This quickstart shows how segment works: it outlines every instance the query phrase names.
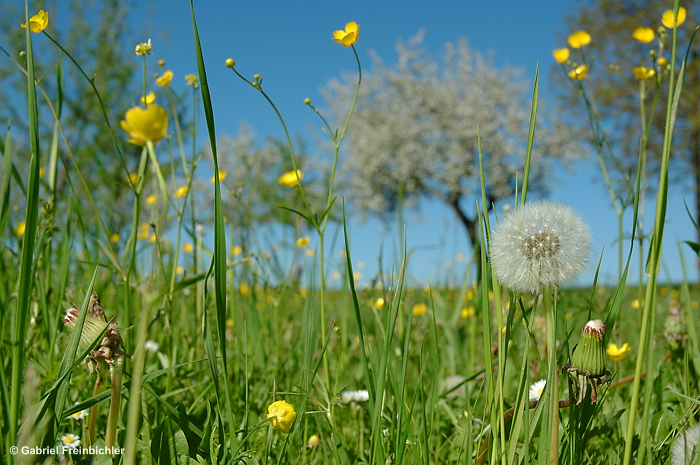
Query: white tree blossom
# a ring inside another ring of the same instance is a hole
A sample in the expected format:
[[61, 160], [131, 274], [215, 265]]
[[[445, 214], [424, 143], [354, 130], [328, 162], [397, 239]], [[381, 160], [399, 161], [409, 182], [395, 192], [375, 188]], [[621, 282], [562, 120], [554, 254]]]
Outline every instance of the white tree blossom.
[[[402, 188], [406, 206], [415, 205], [420, 198], [435, 197], [453, 209], [467, 229], [473, 242], [476, 234], [476, 213], [474, 197], [480, 198], [477, 128], [480, 133], [485, 164], [486, 186], [489, 208], [497, 200], [514, 196], [516, 173], [520, 174], [521, 185], [531, 107], [532, 84], [522, 78], [522, 71], [510, 67], [496, 68], [493, 61], [469, 49], [464, 38], [456, 45], [447, 43], [443, 63], [439, 64], [421, 48], [423, 33], [405, 43], [397, 42], [398, 63], [390, 68], [375, 56], [372, 71], [364, 73], [359, 97], [349, 130], [347, 152], [342, 159], [342, 174], [349, 186], [349, 196], [358, 211], [374, 213], [384, 217], [396, 209]], [[571, 159], [581, 154], [571, 135], [555, 124], [537, 126], [529, 189], [543, 191], [545, 178], [551, 177], [553, 159]], [[335, 121], [343, 122], [357, 83], [357, 75], [347, 75], [343, 79], [330, 81], [324, 92]]]

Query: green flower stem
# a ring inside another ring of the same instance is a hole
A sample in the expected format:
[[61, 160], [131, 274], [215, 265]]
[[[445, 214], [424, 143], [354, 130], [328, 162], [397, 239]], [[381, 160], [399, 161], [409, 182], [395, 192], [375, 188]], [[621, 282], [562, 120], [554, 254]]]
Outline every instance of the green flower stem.
[[111, 398], [105, 440], [105, 444], [108, 449], [114, 447], [116, 440], [117, 427], [120, 413], [121, 398], [122, 378], [124, 356], [119, 356], [116, 358], [115, 365], [110, 369], [111, 375]]
[[160, 230], [158, 232], [159, 236], [163, 232], [167, 218], [168, 198], [166, 184], [157, 159], [152, 141], [148, 140], [146, 143], [146, 148], [148, 152], [150, 160], [154, 167], [162, 198], [162, 202], [161, 216], [159, 225]]
[[[279, 119], [282, 125], [290, 152], [290, 156], [295, 175], [296, 176], [300, 193], [305, 206], [308, 212], [313, 212], [307, 200], [303, 190], [297, 167], [290, 136], [283, 118], [275, 105], [267, 94], [263, 90], [260, 83], [257, 80], [255, 83], [250, 81], [240, 74], [235, 68], [231, 68], [234, 73], [250, 85], [259, 91], [272, 107]], [[313, 226], [317, 228], [317, 225]]]
[[142, 379], [145, 362], [145, 352], [144, 345], [147, 335], [149, 316], [153, 301], [144, 296], [138, 324], [131, 384], [126, 431], [125, 452], [124, 465], [134, 465], [136, 457], [136, 444], [139, 431], [140, 407], [141, 401]]
[[177, 108], [174, 96], [173, 91], [170, 85], [168, 83], [167, 87], [171, 106], [171, 111], [176, 130], [177, 140], [180, 151], [181, 156], [181, 160], [183, 167], [183, 171], [186, 176], [190, 175], [186, 158], [182, 134]]
[[556, 364], [556, 309], [553, 303], [553, 296], [551, 288], [545, 287], [542, 292], [546, 318], [546, 327], [547, 349], [549, 364], [547, 383], [547, 390], [550, 391], [549, 400], [550, 440], [549, 457], [548, 464], [555, 465], [558, 463], [559, 448], [559, 412], [558, 389], [558, 378]]
[[[659, 186], [657, 195], [656, 210], [653, 232], [654, 241], [649, 252], [649, 277], [647, 282], [637, 358], [636, 363], [632, 394], [629, 409], [629, 416], [626, 434], [623, 465], [629, 465], [631, 461], [632, 449], [637, 411], [640, 393], [641, 373], [647, 346], [647, 338], [654, 327], [650, 325], [651, 313], [656, 309], [656, 286], [660, 265], [668, 189], [668, 171], [673, 127], [671, 121], [676, 119], [673, 106], [675, 94], [675, 71], [677, 36], [677, 28], [673, 28], [671, 61], [671, 72], [669, 78], [669, 87], [663, 150]], [[680, 1], [676, 0], [674, 4], [674, 15], [678, 12]], [[646, 431], [646, 424], [642, 421], [642, 431]]]
[[[91, 407], [89, 414], [88, 436], [87, 437], [88, 441], [88, 446], [94, 444], [95, 440], [95, 436], [97, 420], [97, 415], [99, 406], [100, 405], [96, 404]], [[99, 393], [102, 383], [102, 378], [98, 375], [96, 378], [95, 384], [93, 390], [93, 396], [95, 396]]]

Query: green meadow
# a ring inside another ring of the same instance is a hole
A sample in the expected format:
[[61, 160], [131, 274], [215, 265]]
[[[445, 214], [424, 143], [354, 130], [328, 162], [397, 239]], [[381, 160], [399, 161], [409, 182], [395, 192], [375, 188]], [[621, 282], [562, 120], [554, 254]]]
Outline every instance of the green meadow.
[[[70, 48], [52, 37], [52, 17], [45, 12], [25, 11], [24, 50], [2, 56], [25, 81], [26, 124], [0, 134], [0, 433], [0, 464], [189, 464], [690, 464], [699, 463], [700, 384], [700, 287], [684, 278], [695, 263], [684, 263], [679, 283], [661, 279], [663, 257], [687, 248], [700, 255], [696, 237], [678, 237], [678, 249], [662, 249], [669, 188], [669, 167], [677, 110], [685, 95], [684, 79], [694, 35], [680, 40], [677, 34], [686, 10], [677, 5], [663, 16], [664, 32], [641, 28], [629, 39], [657, 46], [652, 65], [634, 72], [644, 104], [633, 170], [621, 171], [608, 157], [607, 128], [599, 119], [586, 48], [592, 38], [585, 30], [571, 33], [567, 47], [553, 52], [575, 97], [584, 103], [601, 168], [599, 176], [619, 216], [618, 242], [605, 252], [620, 258], [614, 284], [603, 283], [597, 271], [591, 287], [571, 287], [574, 279], [600, 267], [600, 250], [593, 250], [590, 228], [573, 208], [529, 196], [530, 174], [537, 171], [539, 68], [527, 101], [524, 157], [518, 161], [510, 212], [493, 208], [488, 170], [496, 170], [482, 150], [488, 136], [476, 131], [475, 173], [477, 209], [472, 254], [456, 257], [439, 282], [423, 282], [409, 275], [416, 250], [406, 246], [411, 232], [399, 222], [391, 244], [378, 251], [379, 273], [363, 278], [348, 228], [352, 221], [336, 185], [336, 174], [359, 117], [363, 71], [360, 26], [352, 21], [332, 33], [339, 51], [345, 51], [358, 71], [342, 104], [344, 117], [331, 119], [309, 99], [305, 102], [321, 126], [330, 165], [322, 182], [313, 184], [300, 161], [304, 156], [258, 73], [251, 78], [233, 58], [214, 64], [198, 38], [197, 5], [191, 7], [197, 69], [181, 87], [164, 65], [155, 78], [145, 73], [155, 60], [152, 41], [136, 44], [132, 59], [144, 77], [138, 104], [122, 113], [104, 105], [97, 86]], [[285, 171], [275, 172], [273, 184], [283, 194], [253, 197], [274, 203], [283, 239], [268, 244], [241, 187], [226, 182], [213, 110], [216, 100], [206, 79], [211, 66], [225, 67], [244, 92], [255, 93], [280, 128]], [[98, 103], [89, 117], [105, 125], [111, 155], [118, 165], [120, 198], [93, 193], [92, 167], [73, 151], [62, 122], [62, 74], [74, 73]], [[39, 39], [62, 53], [61, 67], [39, 77]], [[647, 167], [652, 115], [663, 120], [657, 172]], [[640, 203], [656, 206], [646, 219], [647, 235], [639, 235]], [[125, 208], [121, 227], [111, 220], [110, 202]], [[644, 270], [638, 285], [628, 283], [631, 263]], [[136, 146], [141, 156], [135, 161], [127, 156]]]

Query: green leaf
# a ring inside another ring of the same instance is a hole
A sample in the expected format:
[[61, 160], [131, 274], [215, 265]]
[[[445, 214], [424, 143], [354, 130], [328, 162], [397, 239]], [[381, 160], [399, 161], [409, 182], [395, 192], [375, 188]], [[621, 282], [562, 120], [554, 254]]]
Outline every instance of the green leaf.
[[688, 241], [682, 241], [685, 243], [690, 246], [697, 255], [700, 256], [700, 244], [694, 242]]

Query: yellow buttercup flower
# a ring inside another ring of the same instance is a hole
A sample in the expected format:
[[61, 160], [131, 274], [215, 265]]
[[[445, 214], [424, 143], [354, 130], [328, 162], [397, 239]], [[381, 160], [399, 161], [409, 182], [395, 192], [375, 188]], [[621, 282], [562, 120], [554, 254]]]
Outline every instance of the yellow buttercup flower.
[[648, 79], [652, 77], [656, 74], [655, 70], [652, 68], [648, 68], [641, 66], [643, 67], [637, 67], [633, 68], [633, 70], [635, 77], [639, 80], [644, 80]]
[[569, 78], [574, 79], [582, 80], [586, 77], [588, 69], [588, 65], [581, 65], [574, 69], [573, 69], [567, 74]]
[[352, 21], [347, 23], [344, 30], [338, 30], [334, 31], [333, 36], [333, 40], [342, 45], [346, 47], [350, 47], [352, 45], [357, 41], [359, 34], [359, 26], [356, 22]]
[[569, 35], [568, 40], [568, 44], [573, 48], [578, 49], [590, 43], [591, 42], [591, 38], [590, 34], [583, 30], [579, 30]]
[[148, 106], [152, 105], [155, 101], [155, 93], [151, 92], [145, 96], [141, 96], [140, 101], [142, 105]]
[[179, 275], [184, 273], [184, 268], [180, 266], [177, 266], [175, 272], [176, 270], [176, 274]]
[[[218, 171], [219, 177], [219, 181], [222, 182], [226, 179], [227, 175], [227, 172], [225, 171]], [[210, 181], [213, 185], [215, 182], [215, 176], [213, 176], [210, 179]]]
[[155, 204], [157, 200], [157, 196], [155, 195], [151, 195], [146, 198], [146, 204], [151, 205]]
[[139, 240], [143, 240], [148, 239], [150, 231], [149, 229], [149, 225], [147, 224], [144, 224], [140, 225], [139, 230], [137, 237]]
[[284, 433], [289, 433], [292, 425], [297, 415], [292, 405], [283, 400], [275, 402], [268, 406], [268, 412], [267, 419], [270, 420], [272, 427]]
[[175, 197], [179, 198], [184, 197], [187, 193], [189, 189], [190, 188], [186, 185], [179, 187], [175, 192]]
[[138, 173], [130, 173], [128, 179], [132, 184], [136, 184], [138, 180]]
[[234, 246], [232, 250], [233, 255], [236, 256], [241, 254], [243, 250], [241, 246]]
[[185, 253], [189, 253], [193, 252], [194, 248], [193, 244], [189, 243], [185, 243], [182, 248]]
[[469, 306], [469, 307], [462, 309], [460, 314], [462, 318], [468, 318], [474, 315], [475, 313], [475, 307], [473, 306]]
[[[285, 186], [290, 187], [294, 187], [298, 186], [300, 181], [303, 180], [304, 174], [300, 170], [296, 170], [296, 175], [294, 171], [290, 171], [283, 174], [279, 179], [279, 183]], [[298, 174], [298, 179], [297, 177]]]
[[559, 49], [555, 49], [552, 53], [555, 60], [559, 63], [565, 63], [569, 58], [570, 54], [570, 50], [567, 48], [563, 48]]
[[156, 233], [154, 233], [150, 235], [149, 240], [151, 243], [155, 243], [157, 239], [156, 235], [154, 234]]
[[184, 77], [184, 78], [186, 82], [186, 85], [192, 85], [196, 84], [198, 79], [196, 75], [194, 74], [189, 74]]
[[160, 86], [161, 87], [167, 86], [172, 80], [173, 76], [173, 72], [170, 70], [166, 70], [161, 76], [156, 79], [156, 85]]
[[119, 242], [120, 238], [120, 235], [118, 233], [114, 233], [113, 235], [112, 233], [111, 240], [114, 244], [115, 243]]
[[307, 236], [303, 237], [301, 237], [296, 240], [296, 245], [301, 248], [304, 248], [308, 246], [310, 242], [310, 238]]
[[168, 125], [168, 114], [163, 108], [154, 104], [145, 109], [137, 106], [132, 108], [126, 112], [125, 119], [120, 122], [121, 128], [126, 132], [129, 137], [128, 142], [144, 147], [149, 139], [155, 146], [161, 139], [165, 137]]
[[667, 58], [663, 57], [659, 57], [657, 60], [657, 65], [658, 63], [659, 67], [663, 67], [667, 65], [668, 63], [668, 62]]
[[[31, 32], [36, 33], [41, 33], [48, 25], [49, 20], [48, 13], [41, 9], [36, 15], [32, 16], [29, 20], [29, 28]], [[26, 29], [26, 24], [22, 23], [21, 27]]]
[[655, 36], [654, 29], [647, 27], [639, 27], [634, 30], [632, 35], [634, 39], [640, 42], [645, 44], [649, 43], [654, 40]]
[[630, 347], [628, 343], [625, 343], [620, 347], [613, 343], [610, 343], [606, 351], [608, 356], [611, 361], [617, 362], [622, 361], [630, 350]]
[[354, 280], [360, 280], [362, 278], [362, 274], [359, 272], [354, 272], [353, 275]]
[[632, 309], [639, 309], [643, 307], [644, 305], [644, 300], [642, 299], [636, 299], [631, 302]]
[[246, 282], [241, 282], [239, 286], [239, 291], [242, 297], [243, 296], [244, 297], [249, 295], [250, 291], [250, 289]]
[[416, 316], [421, 316], [426, 314], [427, 312], [427, 305], [424, 303], [420, 303], [413, 306], [413, 315]]
[[15, 230], [17, 236], [22, 237], [25, 233], [26, 229], [26, 225], [25, 222], [19, 222]]
[[378, 298], [374, 301], [374, 307], [380, 310], [384, 307], [385, 303], [385, 301], [382, 297]]
[[[666, 10], [662, 16], [662, 23], [665, 28], [672, 29], [674, 26], [674, 10]], [[687, 14], [685, 7], [679, 7], [676, 25], [679, 26], [685, 22]]]
[[306, 253], [307, 256], [313, 256], [314, 254], [314, 250], [312, 249], [307, 249], [305, 253]]

